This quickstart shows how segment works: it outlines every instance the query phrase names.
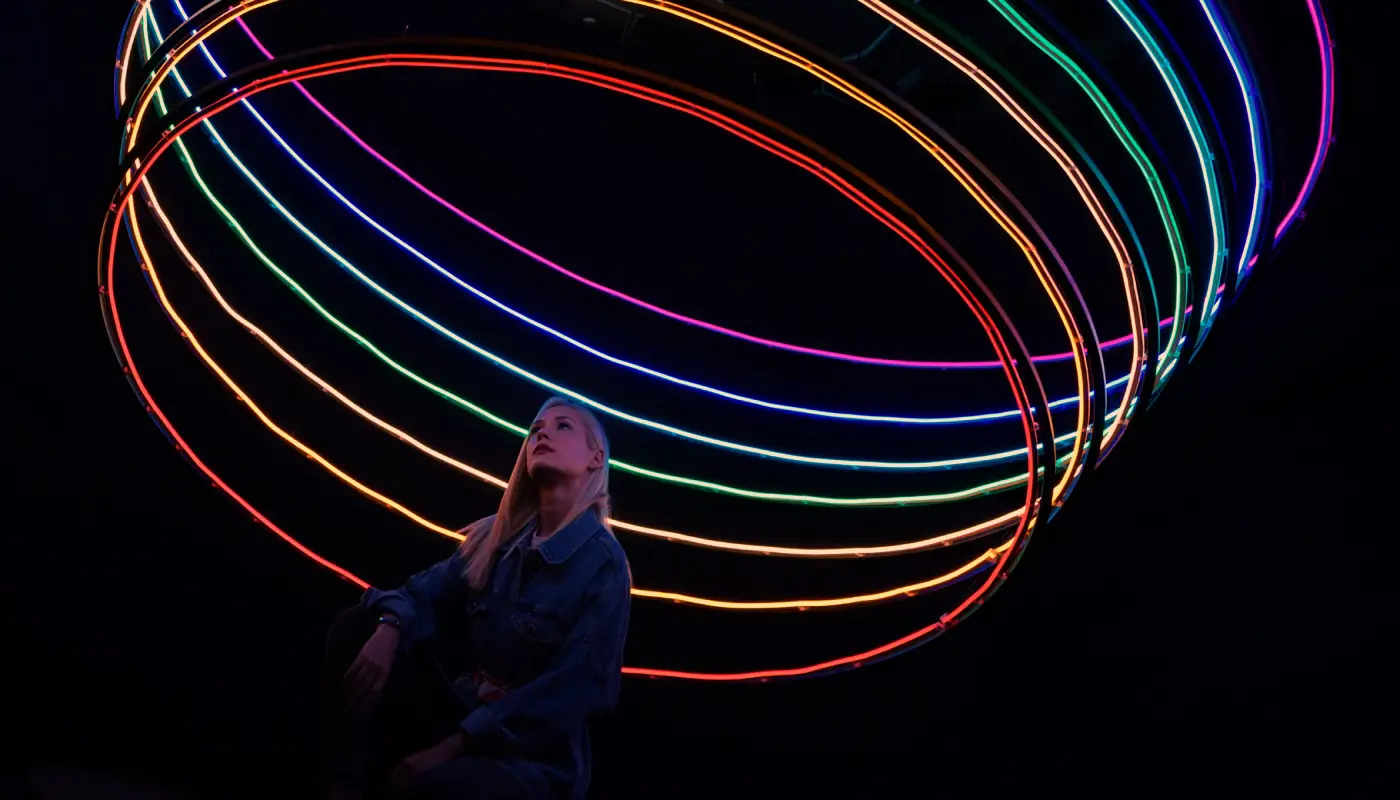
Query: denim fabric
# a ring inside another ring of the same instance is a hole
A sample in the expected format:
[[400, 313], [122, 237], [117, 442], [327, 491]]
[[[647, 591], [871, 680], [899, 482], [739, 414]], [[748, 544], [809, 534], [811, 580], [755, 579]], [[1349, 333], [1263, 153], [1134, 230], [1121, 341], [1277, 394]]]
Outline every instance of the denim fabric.
[[[560, 797], [583, 798], [589, 781], [591, 757], [586, 725], [589, 716], [610, 710], [617, 702], [630, 608], [630, 575], [621, 546], [590, 510], [531, 549], [532, 523], [501, 546], [485, 592], [470, 592], [464, 577], [464, 563], [455, 555], [410, 578], [402, 588], [393, 591], [367, 590], [361, 603], [373, 613], [397, 616], [402, 630], [401, 650], [430, 644], [458, 651], [469, 677], [453, 682], [470, 711], [459, 723], [474, 748], [510, 759], [529, 772], [530, 784], [543, 777]], [[481, 675], [488, 676], [489, 686], [478, 692]]]

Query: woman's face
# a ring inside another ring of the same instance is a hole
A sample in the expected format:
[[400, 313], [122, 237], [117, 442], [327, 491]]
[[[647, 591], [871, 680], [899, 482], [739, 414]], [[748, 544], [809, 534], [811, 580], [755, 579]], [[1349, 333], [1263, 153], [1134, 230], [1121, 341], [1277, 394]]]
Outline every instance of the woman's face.
[[578, 412], [566, 406], [555, 406], [544, 410], [531, 426], [526, 445], [527, 470], [531, 478], [541, 484], [554, 484], [581, 477], [603, 466], [603, 451], [589, 444], [588, 434]]

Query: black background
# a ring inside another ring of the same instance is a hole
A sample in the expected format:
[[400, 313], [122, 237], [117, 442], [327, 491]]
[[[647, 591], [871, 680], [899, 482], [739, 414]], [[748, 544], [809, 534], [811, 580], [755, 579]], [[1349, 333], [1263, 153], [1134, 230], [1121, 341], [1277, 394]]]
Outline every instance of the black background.
[[[1296, 237], [1223, 316], [1207, 346], [1028, 550], [1007, 586], [965, 626], [909, 656], [813, 682], [736, 686], [629, 680], [620, 709], [597, 727], [595, 796], [870, 796], [1061, 787], [1143, 794], [1174, 780], [1253, 788], [1380, 780], [1395, 704], [1392, 635], [1393, 353], [1382, 310], [1394, 308], [1383, 74], [1376, 67], [1382, 32], [1352, 3], [1331, 9], [1339, 76], [1334, 153]], [[175, 454], [135, 404], [103, 337], [93, 272], [97, 225], [115, 179], [110, 60], [125, 4], [21, 4], [10, 51], [11, 212], [6, 221], [11, 429], [6, 600], [7, 713], [16, 770], [43, 764], [90, 766], [211, 795], [308, 791], [314, 687], [324, 625], [356, 590], [303, 559], [237, 510]], [[963, 311], [887, 233], [700, 125], [587, 91], [464, 76], [398, 74], [326, 80], [317, 95], [410, 172], [457, 191], [453, 201], [589, 276], [658, 303], [761, 335], [869, 354], [976, 359], [992, 357]], [[139, 363], [177, 425], [218, 473], [315, 548], [376, 583], [393, 583], [442, 553], [442, 541], [360, 498], [270, 437], [186, 351], [122, 257], [118, 278]], [[996, 375], [889, 375], [759, 351], [619, 307], [478, 243], [470, 279], [494, 295], [611, 352], [761, 397], [819, 398], [826, 407], [937, 413], [1010, 406]], [[798, 452], [910, 458], [949, 438], [858, 426], [850, 443], [819, 423], [737, 411], [586, 362], [577, 354], [448, 292], [301, 180], [240, 113], [218, 121], [253, 170], [357, 263], [380, 264], [385, 282], [477, 342], [637, 413], [744, 440]], [[233, 301], [340, 387], [499, 475], [514, 457], [510, 437], [440, 405], [405, 400], [361, 352], [330, 335], [266, 276], [192, 190], [172, 157], [154, 173], [172, 212]], [[390, 469], [416, 461], [325, 403], [222, 317], [162, 242], [154, 243], [179, 308], [260, 400], [334, 460], [447, 525], [490, 512], [492, 492], [444, 470]], [[944, 601], [924, 599], [872, 609], [771, 619], [637, 605], [628, 662], [726, 670], [818, 660], [872, 646], [926, 623]], [[474, 362], [439, 339], [351, 294], [348, 280], [274, 217], [201, 136], [189, 137], [202, 171], [274, 258], [341, 305], [343, 314], [487, 407], [521, 423], [546, 393]], [[945, 508], [879, 512], [775, 511], [617, 477], [620, 517], [754, 541], [867, 539], [888, 542], [961, 519]], [[930, 573], [928, 559], [793, 564], [672, 550], [624, 536], [641, 584], [755, 599], [886, 586]], [[283, 131], [298, 132], [334, 181], [408, 239], [456, 256], [455, 223], [368, 167], [369, 162], [283, 89], [256, 101]], [[1243, 4], [1253, 33], [1270, 44], [1279, 168], [1295, 181], [1315, 136], [1316, 61], [1306, 19]], [[1058, 185], [1023, 171], [994, 114], [950, 93], [947, 107], [927, 107], [1071, 243], [1105, 266], [1085, 220], [1056, 212]], [[954, 192], [910, 168], [904, 151], [861, 163], [950, 233], [973, 263], [1005, 264], [1002, 294], [1031, 297], [1023, 273]], [[673, 443], [611, 423], [619, 458], [746, 486], [801, 488], [811, 474]], [[775, 71], [749, 99], [844, 154], [843, 142], [884, 134]], [[389, 36], [439, 18], [407, 7], [358, 15], [356, 33]], [[1105, 338], [1121, 334], [1112, 274], [1104, 269], [1085, 284]], [[858, 49], [881, 30], [864, 15], [859, 28], [793, 27], [831, 50]], [[818, 484], [832, 495], [923, 486], [918, 477], [864, 474]], [[1015, 316], [1036, 353], [1059, 345], [1045, 308], [1027, 300]], [[297, 44], [297, 18], [274, 7], [258, 29], [276, 52]], [[967, 442], [981, 451], [1016, 447], [1017, 433], [979, 427]], [[734, 89], [749, 68], [716, 51], [715, 89]], [[1072, 389], [1068, 372], [1045, 370], [1052, 397]], [[966, 473], [933, 477], [935, 486], [966, 486]], [[677, 158], [677, 147], [697, 147], [714, 158]], [[227, 38], [231, 63], [252, 61]], [[891, 83], [902, 68], [874, 64]]]

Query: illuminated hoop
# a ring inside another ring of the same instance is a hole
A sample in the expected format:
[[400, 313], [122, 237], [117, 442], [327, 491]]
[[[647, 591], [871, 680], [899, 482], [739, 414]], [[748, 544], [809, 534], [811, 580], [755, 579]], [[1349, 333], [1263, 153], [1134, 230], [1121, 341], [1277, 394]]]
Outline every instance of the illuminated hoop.
[[[679, 542], [735, 552], [808, 557], [841, 557], [894, 554], [938, 547], [1013, 528], [1009, 539], [952, 571], [912, 585], [852, 597], [763, 602], [728, 601], [643, 589], [633, 591], [639, 596], [722, 609], [764, 610], [821, 608], [877, 602], [932, 591], [987, 571], [987, 577], [961, 604], [935, 622], [900, 639], [856, 655], [792, 669], [712, 674], [628, 667], [628, 673], [661, 677], [741, 681], [817, 675], [870, 663], [895, 655], [935, 637], [975, 610], [1006, 577], [1033, 531], [1063, 502], [1085, 465], [1095, 464], [1122, 435], [1142, 389], [1164, 379], [1175, 364], [1175, 351], [1191, 337], [1198, 348], [1221, 305], [1218, 299], [1197, 311], [1201, 336], [1177, 337], [1176, 333], [1191, 308], [1184, 303], [1185, 268], [1178, 258], [1177, 313], [1153, 326], [1143, 321], [1140, 275], [1146, 266], [1135, 263], [1097, 191], [1063, 148], [1005, 90], [960, 53], [913, 22], [911, 16], [880, 0], [858, 0], [974, 79], [1055, 160], [1086, 204], [1120, 267], [1134, 331], [1125, 337], [1101, 344], [1081, 298], [1071, 303], [1060, 281], [1077, 297], [1073, 279], [1061, 262], [1059, 275], [1051, 271], [1032, 241], [978, 184], [966, 167], [938, 145], [925, 131], [933, 131], [991, 184], [1000, 185], [967, 151], [938, 130], [937, 126], [879, 87], [837, 64], [825, 67], [797, 51], [811, 49], [781, 32], [726, 9], [703, 11], [680, 3], [624, 0], [684, 18], [792, 63], [892, 121], [946, 167], [1022, 247], [1075, 344], [1067, 355], [1032, 357], [1009, 320], [981, 281], [919, 216], [854, 169], [806, 139], [732, 103], [656, 75], [599, 59], [526, 45], [465, 39], [374, 42], [341, 45], [263, 62], [198, 92], [173, 115], [165, 131], [144, 128], [152, 101], [165, 105], [158, 86], [178, 65], [216, 31], [235, 22], [245, 28], [241, 15], [278, 0], [249, 0], [220, 8], [210, 5], [172, 31], [147, 62], [140, 91], [128, 97], [129, 66], [139, 28], [149, 22], [150, 3], [143, 0], [132, 9], [117, 60], [116, 97], [126, 123], [123, 134], [123, 184], [117, 193], [102, 230], [99, 282], [105, 320], [118, 358], [149, 413], [197, 468], [263, 524], [322, 565], [363, 586], [355, 575], [317, 556], [271, 522], [220, 480], [188, 447], [151, 398], [135, 368], [122, 330], [112, 283], [120, 231], [125, 224], [161, 306], [203, 360], [274, 432], [360, 491], [432, 529], [453, 537], [455, 531], [428, 521], [355, 480], [276, 426], [206, 353], [165, 296], [136, 219], [135, 198], [140, 195], [162, 226], [162, 230], [226, 312], [293, 368], [368, 421], [436, 459], [499, 486], [502, 481], [437, 451], [371, 414], [315, 375], [228, 304], [179, 238], [145, 177], [161, 156], [187, 132], [235, 104], [272, 88], [292, 82], [348, 135], [355, 136], [301, 86], [300, 81], [341, 72], [390, 66], [515, 70], [581, 81], [664, 105], [718, 125], [798, 165], [822, 179], [872, 214], [883, 213], [890, 229], [921, 251], [957, 292], [983, 326], [1000, 360], [953, 365], [959, 367], [1002, 367], [1012, 388], [1026, 441], [1027, 475], [1003, 485], [984, 485], [976, 490], [1025, 488], [1023, 509], [957, 532], [919, 541], [865, 548], [795, 548], [723, 542], [613, 520], [614, 527]], [[1243, 252], [1228, 276], [1224, 274], [1218, 228], [1211, 276], [1222, 275], [1218, 294], [1229, 296], [1266, 249], [1252, 244], [1267, 220], [1262, 174], [1261, 114], [1243, 57], [1213, 2], [1200, 3], [1235, 72], [1247, 110], [1255, 181], [1254, 200]], [[1318, 2], [1308, 0], [1323, 56], [1324, 88], [1322, 133], [1305, 184], [1272, 236], [1274, 245], [1298, 218], [1322, 168], [1330, 138], [1332, 79], [1330, 42]], [[1073, 435], [1055, 436], [1049, 410], [1067, 402], [1049, 402], [1034, 365], [1067, 356], [1076, 363], [1078, 424]], [[1120, 382], [1127, 384], [1117, 412], [1110, 414], [1103, 407], [1108, 390], [1099, 352], [1126, 342], [1133, 347], [1132, 367]], [[964, 459], [905, 464], [802, 457], [768, 451], [760, 454], [834, 466], [917, 469], [957, 467]], [[714, 105], [774, 129], [799, 149], [782, 144], [712, 109]], [[1109, 0], [1151, 53], [1154, 47], [1124, 2]], [[988, 0], [1030, 39], [1034, 29], [1002, 0]], [[365, 149], [444, 206], [466, 217], [360, 141]], [[779, 409], [832, 417], [862, 419], [873, 416], [792, 407]], [[1166, 326], [1172, 327], [1166, 352], [1145, 342]], [[1054, 256], [1048, 241], [1004, 188], [998, 187]], [[865, 183], [895, 208], [890, 210], [856, 188], [849, 178]], [[1070, 456], [1057, 458], [1057, 439], [1072, 439]], [[949, 420], [875, 419], [921, 424], [949, 424]], [[701, 104], [668, 94], [660, 86], [701, 98]], [[798, 151], [818, 152], [835, 170]], [[1051, 435], [1044, 439], [1034, 409], [1046, 409], [1039, 417]], [[949, 364], [886, 364], [890, 366], [950, 366]], [[903, 504], [912, 498], [871, 498]], [[811, 356], [846, 357], [837, 353], [808, 352]], [[641, 80], [641, 84], [613, 77], [619, 73]], [[1213, 221], [1220, 200], [1211, 193]], [[837, 500], [792, 496], [789, 501]], [[717, 329], [704, 321], [686, 319], [689, 323]], [[718, 330], [742, 338], [756, 338], [734, 331]], [[463, 49], [494, 55], [461, 55]], [[773, 343], [802, 353], [801, 346]], [[530, 54], [529, 59], [494, 54]], [[710, 440], [719, 447], [736, 444]], [[613, 74], [589, 71], [600, 67]], [[1170, 360], [1158, 363], [1159, 352]]]

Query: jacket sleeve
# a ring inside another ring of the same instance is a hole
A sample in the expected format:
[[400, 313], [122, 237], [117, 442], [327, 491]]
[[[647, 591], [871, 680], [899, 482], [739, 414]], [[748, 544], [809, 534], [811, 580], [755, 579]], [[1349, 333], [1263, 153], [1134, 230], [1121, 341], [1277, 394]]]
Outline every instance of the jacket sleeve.
[[555, 741], [582, 726], [590, 716], [610, 710], [616, 705], [620, 688], [623, 652], [630, 611], [630, 581], [626, 565], [613, 562], [599, 575], [599, 591], [595, 592], [547, 669], [534, 679], [511, 690], [499, 700], [475, 709], [459, 723], [463, 731], [473, 740], [498, 741], [528, 748], [534, 744]]
[[432, 636], [437, 629], [437, 613], [439, 601], [465, 582], [463, 561], [455, 553], [451, 557], [409, 578], [401, 588], [389, 592], [370, 587], [363, 596], [361, 604], [375, 614], [387, 614], [398, 618], [402, 632], [398, 648], [403, 651]]

